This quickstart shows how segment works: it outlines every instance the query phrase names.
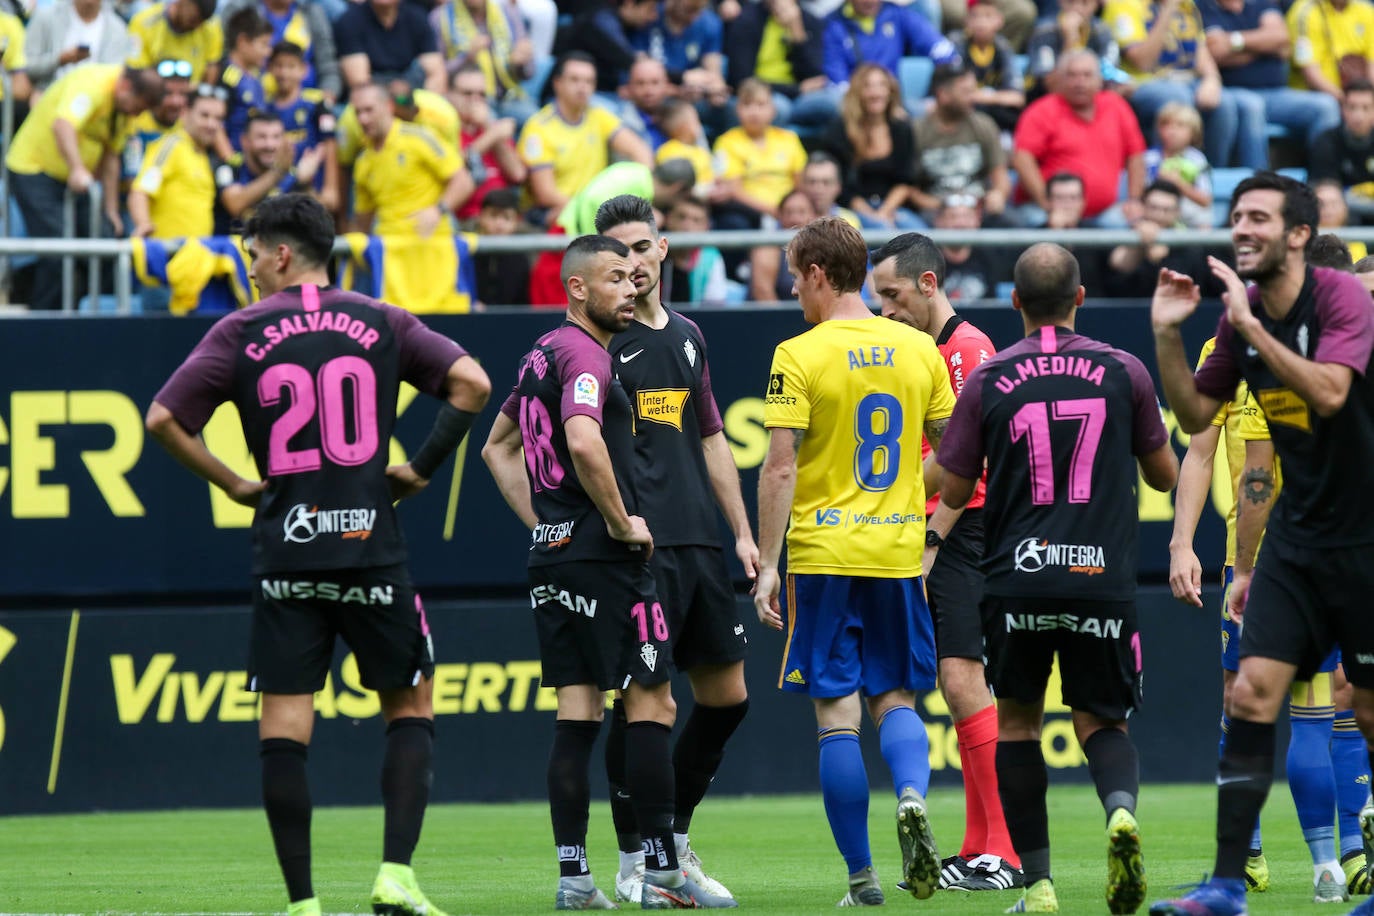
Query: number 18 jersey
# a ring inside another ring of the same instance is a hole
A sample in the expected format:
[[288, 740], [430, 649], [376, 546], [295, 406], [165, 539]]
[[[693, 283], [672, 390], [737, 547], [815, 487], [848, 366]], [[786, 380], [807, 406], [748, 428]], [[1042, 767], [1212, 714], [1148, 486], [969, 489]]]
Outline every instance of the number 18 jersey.
[[787, 542], [789, 573], [895, 578], [920, 576], [925, 533], [925, 488], [921, 465], [921, 445], [925, 421], [950, 417], [955, 402], [946, 364], [930, 336], [882, 317], [828, 321], [776, 347], [765, 400], [764, 425], [771, 429], [796, 429], [806, 431], [797, 458], [797, 475]]
[[984, 573], [986, 594], [998, 596], [1131, 600], [1135, 594], [1138, 557], [1137, 457], [1154, 451], [1168, 440], [1149, 373], [1136, 357], [1062, 327], [1044, 327], [978, 367], [967, 382], [937, 456], [940, 466], [962, 478], [977, 479], [987, 458]]
[[450, 339], [429, 329], [411, 313], [350, 292], [308, 285], [285, 290], [219, 320], [155, 397], [189, 433], [198, 434], [219, 404], [230, 399], [238, 409], [247, 443], [267, 487], [253, 521], [253, 573], [359, 569], [399, 564], [407, 557], [385, 473], [401, 380], [426, 393], [442, 397], [449, 368], [466, 352]]

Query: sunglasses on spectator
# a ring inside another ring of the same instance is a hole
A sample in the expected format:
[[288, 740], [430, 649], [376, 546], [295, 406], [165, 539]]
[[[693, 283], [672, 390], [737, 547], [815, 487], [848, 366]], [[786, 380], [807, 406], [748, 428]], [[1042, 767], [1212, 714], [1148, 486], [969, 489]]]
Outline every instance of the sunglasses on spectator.
[[206, 83], [200, 83], [195, 88], [194, 93], [197, 97], [206, 98], [213, 98], [228, 103], [230, 95], [226, 88]]
[[952, 194], [944, 198], [943, 205], [946, 208], [977, 208], [980, 202], [977, 196], [970, 194]]
[[156, 71], [158, 76], [165, 79], [173, 78], [190, 79], [193, 72], [192, 66], [187, 60], [169, 60], [162, 61], [157, 64]]

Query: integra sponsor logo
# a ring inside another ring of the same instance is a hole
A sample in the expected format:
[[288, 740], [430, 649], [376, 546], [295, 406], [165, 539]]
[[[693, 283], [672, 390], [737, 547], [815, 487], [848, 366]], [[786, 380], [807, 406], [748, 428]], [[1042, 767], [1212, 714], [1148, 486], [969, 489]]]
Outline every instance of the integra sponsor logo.
[[1104, 619], [1093, 617], [1081, 617], [1071, 614], [1024, 614], [1006, 613], [1005, 618], [1006, 632], [1019, 630], [1030, 631], [1047, 631], [1058, 630], [1112, 639], [1119, 638], [1122, 630], [1122, 619]]
[[535, 526], [532, 532], [533, 544], [545, 546], [549, 548], [561, 548], [570, 543], [574, 528], [575, 522], [570, 520], [551, 524], [540, 523]]
[[1045, 540], [1032, 537], [1023, 539], [1014, 550], [1014, 568], [1019, 572], [1033, 574], [1051, 566], [1066, 567], [1068, 572], [1078, 574], [1097, 575], [1105, 572], [1105, 556], [1101, 546], [1094, 545], [1052, 544]]
[[359, 586], [346, 586], [333, 582], [318, 582], [295, 580], [274, 580], [264, 579], [261, 583], [262, 594], [267, 598], [280, 600], [291, 599], [316, 599], [345, 604], [354, 604], [376, 606], [392, 606], [394, 599], [394, 589], [392, 585], [363, 587]]
[[551, 585], [534, 586], [530, 591], [531, 607], [536, 608], [543, 604], [554, 602], [562, 605], [575, 613], [583, 614], [589, 618], [594, 618], [597, 606], [597, 599], [588, 599], [580, 595], [575, 595], [564, 589]]
[[290, 543], [303, 544], [311, 542], [321, 535], [336, 534], [343, 539], [356, 539], [365, 540], [370, 537], [374, 527], [377, 513], [375, 509], [350, 508], [346, 509], [320, 509], [316, 506], [297, 504], [287, 511], [283, 524], [283, 541]]

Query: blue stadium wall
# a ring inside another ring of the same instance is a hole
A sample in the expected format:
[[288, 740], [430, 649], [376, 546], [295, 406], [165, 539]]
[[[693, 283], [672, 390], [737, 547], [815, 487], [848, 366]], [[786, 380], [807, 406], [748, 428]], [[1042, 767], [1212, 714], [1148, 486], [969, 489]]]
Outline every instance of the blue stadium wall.
[[[196, 319], [30, 318], [4, 321], [0, 344], [0, 540], [5, 552], [0, 607], [0, 813], [256, 804], [256, 703], [245, 689], [249, 516], [185, 472], [144, 436], [141, 416], [160, 385], [210, 325]], [[416, 582], [428, 597], [437, 655], [436, 701], [440, 738], [434, 798], [445, 801], [539, 798], [553, 714], [552, 693], [539, 689], [535, 641], [522, 590], [526, 536], [508, 511], [471, 444], [438, 473], [427, 493], [401, 508]], [[1146, 780], [1199, 780], [1212, 775], [1219, 678], [1216, 668], [1216, 617], [1173, 603], [1165, 588], [1172, 501], [1141, 488], [1141, 601], [1147, 705], [1134, 722]], [[810, 703], [776, 690], [780, 637], [759, 627], [744, 605], [752, 648], [750, 720], [736, 739], [714, 791], [740, 793], [814, 790], [816, 773]], [[695, 312], [709, 343], [713, 384], [750, 504], [768, 439], [760, 421], [772, 346], [804, 329], [797, 310]], [[372, 803], [382, 744], [376, 700], [359, 686], [353, 660], [341, 655], [317, 705], [321, 719], [310, 755], [315, 798], [323, 804]], [[560, 317], [549, 313], [454, 316], [431, 321], [484, 361], [498, 392], [468, 442], [480, 444], [526, 346]], [[1143, 304], [1090, 303], [1080, 314], [1079, 328], [1153, 361], [1149, 320]], [[937, 694], [921, 700], [931, 733], [935, 784], [958, 782], [955, 734]], [[1052, 709], [1045, 735], [1048, 759], [1063, 778], [1086, 779], [1065, 710]], [[433, 419], [433, 402], [404, 396], [392, 451], [396, 461], [423, 439]], [[233, 412], [225, 408], [205, 431], [211, 448], [246, 471], [251, 468]], [[967, 312], [1002, 347], [1020, 337], [1020, 320], [1008, 305]], [[1209, 572], [1221, 563], [1222, 527], [1209, 511], [1198, 534], [1198, 553]], [[1185, 329], [1194, 352], [1211, 332], [1218, 312], [1207, 308]], [[872, 735], [864, 737], [875, 785], [886, 775]]]

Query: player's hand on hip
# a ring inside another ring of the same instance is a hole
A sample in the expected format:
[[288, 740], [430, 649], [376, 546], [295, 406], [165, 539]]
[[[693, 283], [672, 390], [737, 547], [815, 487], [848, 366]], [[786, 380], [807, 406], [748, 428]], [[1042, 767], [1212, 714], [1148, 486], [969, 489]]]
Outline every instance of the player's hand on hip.
[[1200, 289], [1190, 276], [1163, 267], [1159, 273], [1157, 284], [1151, 303], [1151, 319], [1153, 327], [1157, 330], [1175, 328], [1182, 324], [1196, 309], [1200, 300]]
[[744, 569], [746, 575], [751, 581], [757, 579], [760, 566], [760, 555], [757, 545], [751, 536], [745, 536], [737, 539], [736, 544], [736, 553]]
[[236, 503], [247, 507], [256, 508], [267, 487], [266, 481], [254, 481], [243, 478], [239, 478], [235, 484], [227, 491], [227, 495]]
[[388, 466], [385, 473], [389, 484], [391, 498], [396, 501], [416, 495], [426, 487], [429, 481], [419, 475], [409, 463]]
[[415, 215], [415, 222], [418, 235], [422, 238], [428, 238], [433, 235], [437, 228], [443, 215], [438, 204], [418, 211]]
[[1169, 581], [1174, 598], [1197, 607], [1203, 607], [1201, 596], [1201, 564], [1194, 551], [1187, 548], [1180, 548], [1175, 551], [1171, 550], [1170, 556]]
[[612, 538], [630, 545], [632, 549], [641, 549], [644, 553], [643, 559], [647, 562], [653, 554], [653, 539], [645, 520], [641, 516], [631, 515], [628, 519], [628, 528], [618, 531], [608, 526], [608, 530]]
[[775, 630], [783, 629], [780, 605], [778, 598], [781, 585], [780, 575], [777, 567], [760, 567], [753, 591], [755, 609], [761, 623]]
[[1251, 574], [1235, 574], [1227, 595], [1227, 608], [1230, 618], [1237, 622], [1241, 622], [1244, 613], [1251, 581]]

